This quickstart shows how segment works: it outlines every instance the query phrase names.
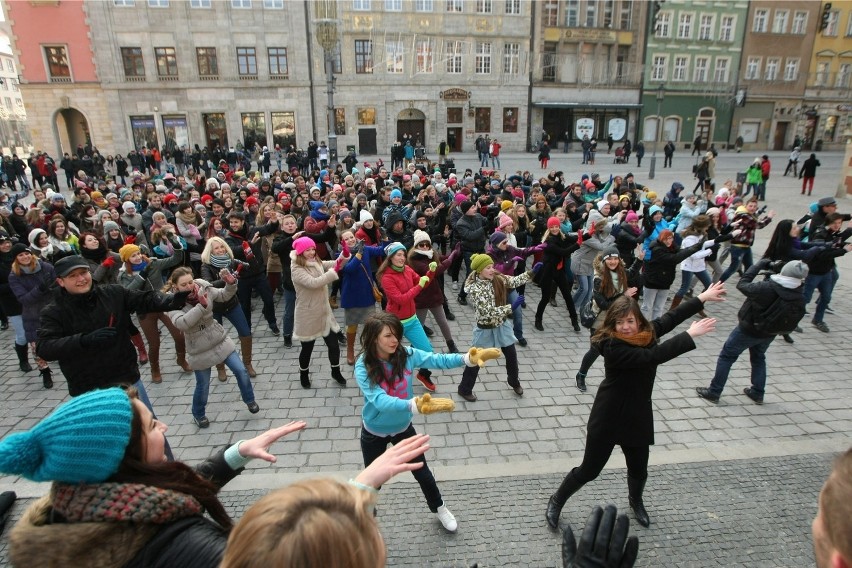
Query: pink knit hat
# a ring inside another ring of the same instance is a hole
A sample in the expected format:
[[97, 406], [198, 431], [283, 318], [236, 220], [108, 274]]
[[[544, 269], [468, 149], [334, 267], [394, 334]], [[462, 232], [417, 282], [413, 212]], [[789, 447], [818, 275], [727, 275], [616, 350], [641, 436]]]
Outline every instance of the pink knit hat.
[[638, 217], [634, 210], [629, 210], [625, 218], [626, 222], [638, 221]]
[[311, 238], [307, 237], [300, 237], [293, 242], [293, 250], [295, 250], [296, 254], [300, 256], [307, 250], [312, 248], [316, 249], [316, 244]]
[[468, 200], [467, 196], [462, 193], [458, 193], [454, 196], [454, 200], [457, 205], [459, 205], [463, 202]]
[[513, 224], [514, 222], [511, 217], [502, 212], [498, 216], [498, 229], [502, 230], [503, 228]]

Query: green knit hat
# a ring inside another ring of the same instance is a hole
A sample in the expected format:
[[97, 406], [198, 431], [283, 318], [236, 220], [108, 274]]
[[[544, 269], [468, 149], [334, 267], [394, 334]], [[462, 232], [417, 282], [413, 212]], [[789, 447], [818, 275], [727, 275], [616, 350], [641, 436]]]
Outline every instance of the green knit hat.
[[10, 434], [0, 442], [0, 472], [22, 476], [33, 481], [55, 481], [69, 483], [96, 483], [105, 481], [117, 471], [130, 439], [133, 412], [130, 398], [121, 388], [113, 387], [89, 392], [65, 402], [28, 431]]
[[474, 270], [477, 274], [481, 273], [483, 269], [495, 263], [489, 255], [485, 254], [475, 254], [471, 256], [470, 266], [472, 270]]

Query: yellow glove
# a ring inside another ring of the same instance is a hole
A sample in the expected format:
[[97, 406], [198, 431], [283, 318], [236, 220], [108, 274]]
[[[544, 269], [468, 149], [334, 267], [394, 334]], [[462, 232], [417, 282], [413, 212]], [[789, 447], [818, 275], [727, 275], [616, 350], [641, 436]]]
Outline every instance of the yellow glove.
[[501, 356], [501, 350], [497, 348], [478, 348], [472, 347], [464, 357], [464, 361], [467, 366], [476, 366], [483, 367], [487, 360], [495, 359]]
[[430, 262], [428, 266], [430, 272], [434, 272], [436, 271], [438, 266], [437, 262], [433, 262], [435, 261], [431, 262]]
[[419, 281], [419, 285], [421, 288], [425, 288], [428, 284], [430, 282], [430, 278], [429, 277], [425, 275], [420, 277]]
[[440, 412], [451, 412], [454, 410], [455, 404], [453, 400], [448, 398], [434, 398], [428, 393], [421, 397], [417, 397], [412, 400], [415, 404], [416, 412], [425, 415]]

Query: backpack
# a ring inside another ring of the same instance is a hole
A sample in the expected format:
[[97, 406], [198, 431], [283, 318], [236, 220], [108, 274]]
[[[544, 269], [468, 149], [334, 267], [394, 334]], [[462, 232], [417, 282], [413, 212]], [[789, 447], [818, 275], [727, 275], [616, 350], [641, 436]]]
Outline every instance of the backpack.
[[794, 331], [805, 314], [806, 308], [803, 296], [799, 296], [794, 299], [785, 299], [778, 295], [772, 302], [755, 321], [753, 325], [756, 330], [764, 334], [783, 335], [788, 334]]

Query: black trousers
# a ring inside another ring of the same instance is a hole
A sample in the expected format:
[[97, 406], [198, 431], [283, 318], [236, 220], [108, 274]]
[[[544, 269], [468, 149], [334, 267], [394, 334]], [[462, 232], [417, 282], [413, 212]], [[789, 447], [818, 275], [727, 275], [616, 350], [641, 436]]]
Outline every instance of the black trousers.
[[[329, 361], [332, 366], [338, 366], [339, 362], [340, 350], [337, 336], [333, 331], [322, 338], [328, 349], [328, 357]], [[313, 350], [315, 344], [315, 340], [310, 341], [302, 341], [299, 356], [299, 360], [300, 370], [307, 370], [310, 363]]]
[[[505, 357], [505, 364], [507, 372], [507, 381], [510, 386], [515, 387], [520, 386], [518, 361], [515, 345], [500, 348]], [[459, 394], [470, 395], [477, 379], [480, 368], [477, 364], [477, 366], [465, 366], [462, 379], [458, 389]]]
[[545, 309], [553, 295], [557, 286], [567, 305], [572, 321], [576, 320], [577, 316], [576, 310], [571, 295], [571, 284], [569, 283], [564, 268], [556, 269], [551, 278], [543, 278], [541, 285], [541, 299], [537, 307], [536, 314], [536, 320], [540, 320], [543, 316]]
[[[581, 465], [573, 470], [577, 480], [585, 484], [595, 479], [600, 473], [608, 461], [616, 444], [591, 436], [587, 436], [585, 451]], [[621, 446], [627, 465], [628, 477], [643, 480], [647, 478], [647, 468], [649, 457], [649, 445], [641, 446]]]

